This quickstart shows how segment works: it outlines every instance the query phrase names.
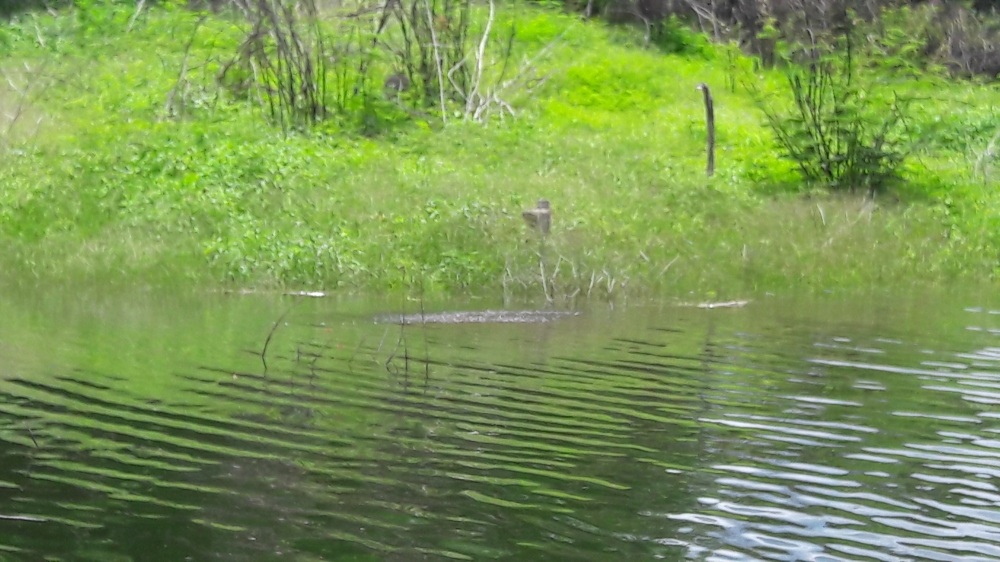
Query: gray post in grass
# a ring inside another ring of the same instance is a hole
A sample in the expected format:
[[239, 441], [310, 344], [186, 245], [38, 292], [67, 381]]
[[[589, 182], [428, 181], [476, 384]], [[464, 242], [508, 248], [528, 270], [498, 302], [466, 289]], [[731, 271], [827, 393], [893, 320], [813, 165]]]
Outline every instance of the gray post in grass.
[[703, 94], [706, 113], [707, 141], [707, 163], [706, 170], [707, 176], [711, 177], [714, 173], [715, 163], [715, 130], [714, 109], [713, 100], [709, 88], [706, 83], [700, 83], [697, 87]]
[[522, 212], [522, 216], [529, 227], [540, 230], [543, 235], [548, 235], [551, 225], [551, 207], [548, 199], [539, 199], [535, 208], [526, 210]]

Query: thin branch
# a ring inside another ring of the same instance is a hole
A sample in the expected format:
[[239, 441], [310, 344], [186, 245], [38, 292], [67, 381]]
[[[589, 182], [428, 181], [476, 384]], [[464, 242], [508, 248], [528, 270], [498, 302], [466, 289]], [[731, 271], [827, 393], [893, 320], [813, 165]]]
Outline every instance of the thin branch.
[[266, 338], [260, 354], [261, 359], [264, 369], [264, 374], [266, 375], [268, 371], [268, 367], [266, 359], [266, 354], [270, 343], [279, 326], [284, 319], [300, 301], [298, 301], [288, 308], [274, 323]]
[[489, 0], [489, 8], [488, 17], [478, 49], [476, 59], [476, 73], [472, 85], [472, 89], [466, 100], [466, 114], [472, 113], [473, 109], [473, 104], [477, 98], [480, 85], [482, 81], [483, 67], [483, 63], [485, 56], [485, 52], [495, 15], [495, 5], [494, 0]]
[[[11, 90], [17, 94], [17, 102], [12, 113], [5, 113], [5, 116], [8, 120], [5, 129], [0, 136], [0, 145], [6, 147], [11, 136], [15, 126], [20, 120], [23, 115], [28, 104], [30, 95], [37, 85], [37, 79], [35, 82], [29, 81], [25, 83], [24, 87], [18, 87], [13, 78], [5, 71], [0, 68], [0, 74], [8, 84]], [[27, 63], [24, 63], [25, 76], [42, 76], [45, 66], [43, 63], [42, 68], [34, 68]], [[35, 131], [37, 134], [38, 126], [42, 120], [40, 116], [36, 122], [36, 127]]]
[[46, 48], [47, 46], [44, 37], [40, 28], [38, 24], [37, 18], [32, 13], [32, 22], [35, 32], [37, 41], [41, 47]]
[[175, 84], [168, 94], [164, 107], [164, 112], [169, 116], [174, 108], [174, 100], [180, 87], [185, 80], [188, 69], [188, 62], [190, 55], [190, 51], [198, 31], [207, 18], [207, 15], [202, 15], [197, 21], [185, 46], [181, 67]]
[[131, 17], [126, 29], [126, 33], [130, 33], [137, 19], [145, 6], [146, 0], [139, 0], [135, 12], [132, 17]]
[[447, 77], [451, 85], [462, 99], [466, 101], [470, 99], [462, 90], [461, 86], [455, 81], [454, 74], [465, 64], [467, 57], [464, 57], [455, 64], [447, 73]]
[[434, 19], [432, 14], [429, 0], [424, 0], [424, 4], [430, 33], [431, 37], [439, 88], [439, 96], [442, 122], [447, 125], [447, 115], [444, 80], [445, 78], [442, 65], [442, 60], [436, 32]]

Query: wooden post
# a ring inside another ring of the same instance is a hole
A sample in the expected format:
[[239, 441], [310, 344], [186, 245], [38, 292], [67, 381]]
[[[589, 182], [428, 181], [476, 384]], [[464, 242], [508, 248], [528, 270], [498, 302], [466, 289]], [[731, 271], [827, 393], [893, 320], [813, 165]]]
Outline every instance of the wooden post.
[[544, 198], [538, 200], [536, 208], [523, 211], [522, 216], [528, 225], [541, 231], [544, 236], [549, 233], [551, 225], [551, 209], [550, 202]]
[[706, 83], [701, 83], [696, 87], [703, 92], [704, 102], [706, 113], [707, 141], [707, 161], [706, 170], [707, 176], [711, 177], [714, 173], [715, 163], [715, 130], [714, 109], [713, 100], [709, 88]]

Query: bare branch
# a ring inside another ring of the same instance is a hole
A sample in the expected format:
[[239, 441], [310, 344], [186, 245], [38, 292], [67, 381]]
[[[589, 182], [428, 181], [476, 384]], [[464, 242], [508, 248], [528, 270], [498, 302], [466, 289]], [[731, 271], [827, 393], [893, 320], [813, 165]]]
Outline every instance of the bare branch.
[[429, 0], [424, 0], [424, 4], [430, 33], [432, 41], [432, 45], [438, 80], [440, 105], [442, 122], [447, 124], [447, 114], [444, 81], [445, 78], [442, 66], [442, 61], [439, 44], [435, 28], [435, 24]]
[[473, 104], [476, 102], [482, 80], [483, 68], [483, 63], [485, 56], [485, 52], [491, 29], [495, 15], [495, 5], [494, 0], [489, 0], [489, 9], [488, 16], [476, 56], [476, 72], [472, 82], [472, 88], [470, 93], [466, 100], [466, 114], [473, 113]]
[[130, 33], [137, 19], [141, 13], [144, 8], [146, 0], [139, 0], [135, 11], [128, 24], [126, 29], [126, 33]]

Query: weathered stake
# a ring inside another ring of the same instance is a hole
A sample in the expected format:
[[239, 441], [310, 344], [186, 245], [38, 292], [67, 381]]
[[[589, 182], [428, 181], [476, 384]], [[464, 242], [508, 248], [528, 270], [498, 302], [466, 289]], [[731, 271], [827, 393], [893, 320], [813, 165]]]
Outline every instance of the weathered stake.
[[701, 83], [696, 87], [703, 92], [706, 114], [707, 140], [707, 163], [706, 170], [707, 176], [711, 177], [714, 173], [715, 161], [715, 130], [714, 109], [713, 100], [709, 88], [706, 83]]
[[544, 236], [549, 233], [551, 225], [551, 209], [549, 200], [543, 198], [538, 200], [536, 208], [523, 211], [522, 216], [528, 225], [541, 231]]

